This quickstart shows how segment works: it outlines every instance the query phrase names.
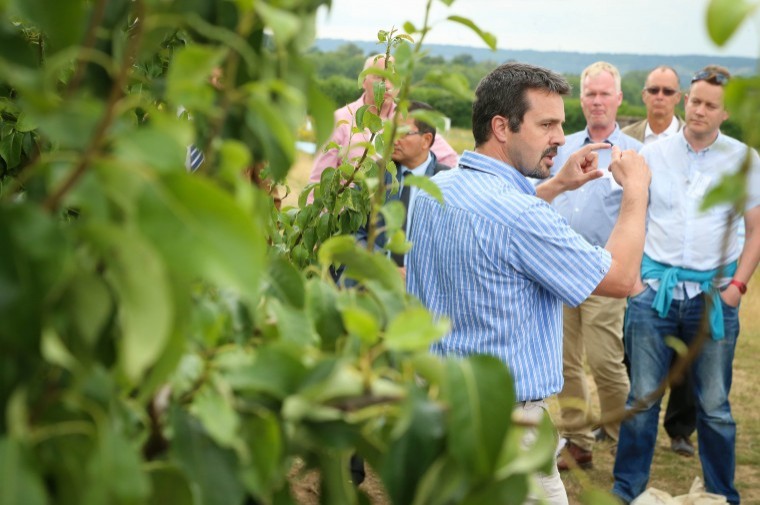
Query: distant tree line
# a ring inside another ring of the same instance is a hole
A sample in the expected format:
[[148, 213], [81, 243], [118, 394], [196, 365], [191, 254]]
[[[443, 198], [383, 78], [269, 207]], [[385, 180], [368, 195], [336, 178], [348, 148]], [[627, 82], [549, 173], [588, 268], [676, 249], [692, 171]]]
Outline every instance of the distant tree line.
[[[432, 71], [444, 68], [446, 72], [464, 75], [473, 91], [482, 77], [501, 63], [493, 61], [476, 61], [470, 54], [462, 53], [447, 59], [441, 56], [427, 56], [418, 63], [413, 76], [415, 87], [411, 98], [428, 103], [451, 119], [452, 127], [471, 129], [471, 102], [435, 85], [424, 84], [425, 76]], [[308, 57], [313, 63], [321, 90], [340, 105], [356, 100], [361, 93], [357, 80], [366, 58], [371, 55], [355, 44], [350, 43], [339, 46], [335, 51], [323, 51], [313, 48]], [[648, 71], [636, 70], [623, 74], [621, 86], [625, 98], [617, 116], [622, 123], [644, 118], [646, 113], [641, 94]], [[566, 99], [566, 115], [565, 132], [574, 132], [585, 128], [585, 122], [579, 102], [580, 79], [578, 75], [565, 75], [572, 86], [572, 95]], [[741, 128], [730, 120], [723, 124], [722, 130], [733, 137], [741, 138]], [[681, 104], [678, 113], [683, 118], [683, 108]]]

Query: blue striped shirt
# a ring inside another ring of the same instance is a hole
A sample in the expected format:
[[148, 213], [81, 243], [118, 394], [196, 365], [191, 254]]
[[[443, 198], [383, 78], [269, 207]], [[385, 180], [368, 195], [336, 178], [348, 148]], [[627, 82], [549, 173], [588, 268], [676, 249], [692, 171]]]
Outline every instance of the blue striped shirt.
[[498, 357], [510, 368], [514, 378], [517, 401], [545, 398], [562, 389], [562, 302], [577, 307], [595, 288], [611, 266], [611, 255], [604, 249], [590, 245], [567, 225], [566, 221], [547, 203], [535, 196], [535, 189], [517, 170], [492, 158], [466, 150], [457, 169], [439, 173], [433, 179], [442, 190], [445, 201], [444, 207], [423, 191], [417, 197], [410, 227], [410, 240], [414, 245], [407, 258], [407, 289], [436, 315], [448, 317], [452, 323], [452, 331], [432, 346], [432, 352], [441, 355], [489, 354]]

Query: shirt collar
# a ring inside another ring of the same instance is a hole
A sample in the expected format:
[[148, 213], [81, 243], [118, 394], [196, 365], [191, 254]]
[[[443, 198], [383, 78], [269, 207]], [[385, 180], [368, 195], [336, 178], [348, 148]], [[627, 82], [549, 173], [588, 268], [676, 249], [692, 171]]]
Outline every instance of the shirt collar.
[[459, 167], [465, 169], [470, 169], [490, 174], [505, 179], [522, 193], [532, 195], [536, 194], [535, 187], [515, 168], [508, 164], [485, 155], [473, 151], [465, 150], [462, 155], [459, 162]]
[[423, 163], [413, 168], [408, 167], [402, 164], [400, 171], [402, 174], [406, 171], [410, 171], [413, 175], [420, 176], [424, 176], [427, 168], [429, 164], [432, 160], [431, 152], [428, 152], [428, 156], [423, 162]]
[[724, 136], [721, 131], [718, 131], [718, 134], [714, 142], [705, 148], [699, 151], [695, 151], [689, 143], [685, 137], [685, 128], [682, 128], [677, 134], [680, 142], [684, 145], [687, 152], [695, 153], [698, 154], [702, 153], [706, 153], [713, 149], [718, 147], [723, 144]]
[[[616, 122], [615, 127], [611, 134], [603, 141], [613, 146], [617, 144], [622, 133], [619, 126]], [[585, 130], [586, 134], [584, 141], [584, 145], [588, 144], [593, 143], [590, 136], [587, 125]]]
[[664, 131], [659, 134], [655, 134], [652, 130], [648, 121], [647, 122], [645, 128], [645, 132], [644, 137], [645, 139], [652, 135], [656, 139], [667, 137], [679, 131], [679, 123], [678, 118], [674, 115], [670, 124]]

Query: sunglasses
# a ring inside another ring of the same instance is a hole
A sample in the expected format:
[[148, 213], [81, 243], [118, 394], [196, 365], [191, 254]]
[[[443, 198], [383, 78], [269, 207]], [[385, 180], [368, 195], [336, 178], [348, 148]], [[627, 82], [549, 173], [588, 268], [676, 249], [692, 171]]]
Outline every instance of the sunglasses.
[[679, 91], [671, 88], [654, 86], [645, 88], [645, 91], [651, 95], [658, 95], [661, 91], [664, 96], [669, 97], [674, 95]]
[[711, 71], [704, 70], [697, 73], [692, 77], [691, 82], [692, 83], [703, 80], [710, 83], [718, 85], [724, 85], [728, 83], [729, 77], [724, 74]]

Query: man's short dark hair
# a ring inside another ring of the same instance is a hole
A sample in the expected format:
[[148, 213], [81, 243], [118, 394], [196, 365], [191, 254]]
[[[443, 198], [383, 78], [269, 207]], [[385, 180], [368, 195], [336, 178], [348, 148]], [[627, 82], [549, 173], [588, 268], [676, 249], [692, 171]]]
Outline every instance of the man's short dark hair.
[[[435, 140], [436, 132], [436, 128], [432, 125], [423, 121], [419, 118], [415, 118], [414, 121], [415, 126], [422, 134], [427, 133], [431, 133], [432, 137], [431, 144]], [[433, 107], [428, 104], [424, 102], [416, 101], [410, 101], [408, 109], [409, 112], [412, 112], [416, 110], [421, 110], [434, 111]]]
[[519, 63], [507, 63], [498, 67], [482, 79], [476, 90], [476, 98], [473, 104], [472, 129], [476, 147], [489, 140], [492, 133], [491, 128], [491, 121], [494, 116], [501, 116], [507, 118], [510, 131], [518, 132], [529, 106], [526, 96], [526, 90], [531, 89], [541, 90], [563, 96], [570, 94], [571, 87], [564, 77], [548, 69], [531, 65]]

